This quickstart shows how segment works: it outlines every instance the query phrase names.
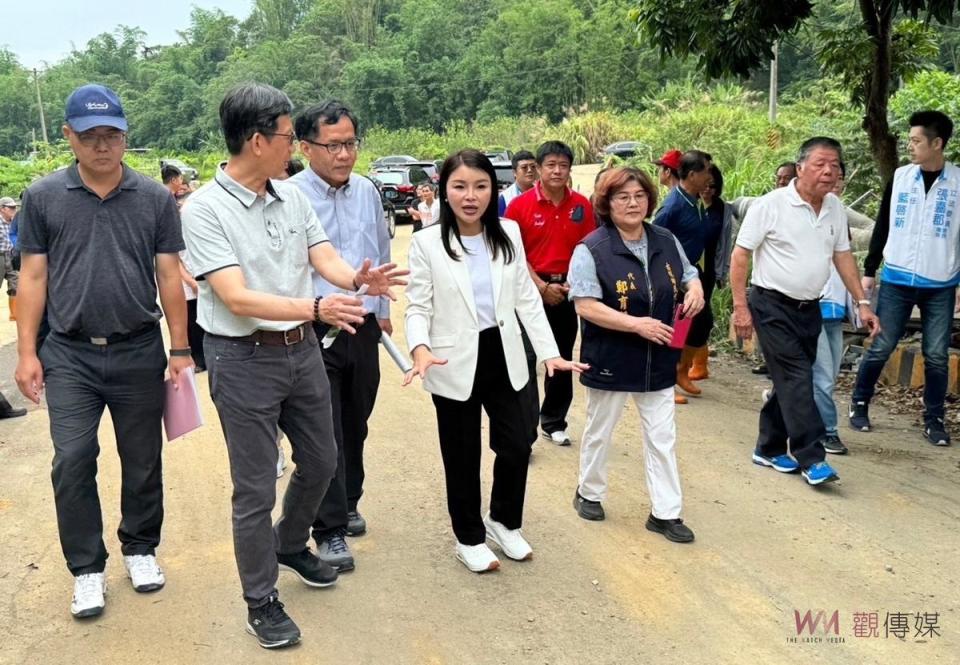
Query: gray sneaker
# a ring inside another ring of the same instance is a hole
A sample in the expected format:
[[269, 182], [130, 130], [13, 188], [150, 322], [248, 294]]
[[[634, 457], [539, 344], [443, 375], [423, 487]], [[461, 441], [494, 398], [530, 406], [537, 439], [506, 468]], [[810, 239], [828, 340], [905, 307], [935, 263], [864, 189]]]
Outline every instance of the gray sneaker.
[[346, 529], [340, 529], [327, 536], [322, 540], [318, 540], [317, 553], [318, 558], [334, 568], [339, 572], [345, 572], [354, 570], [355, 566], [354, 558], [345, 539]]

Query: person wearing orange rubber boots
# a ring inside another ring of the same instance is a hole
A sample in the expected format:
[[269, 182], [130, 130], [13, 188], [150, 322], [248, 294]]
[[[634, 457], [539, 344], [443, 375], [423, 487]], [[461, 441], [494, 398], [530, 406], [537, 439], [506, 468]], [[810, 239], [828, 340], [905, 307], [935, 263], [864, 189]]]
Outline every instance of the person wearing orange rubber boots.
[[[705, 238], [704, 210], [700, 201], [700, 194], [712, 179], [710, 169], [712, 158], [708, 153], [692, 149], [681, 156], [678, 172], [681, 184], [670, 191], [655, 218], [654, 224], [672, 232], [679, 240], [689, 262], [693, 265], [698, 264], [704, 254]], [[687, 343], [683, 350], [677, 369], [676, 387], [689, 395], [700, 396], [701, 390], [688, 376], [697, 347], [705, 345], [710, 330], [706, 326], [706, 337], [700, 329], [705, 325], [697, 323], [702, 313], [694, 320]], [[678, 391], [675, 396], [675, 403], [682, 404], [687, 402], [686, 396]], [[712, 315], [709, 322], [712, 327]]]
[[721, 288], [728, 275], [732, 235], [733, 207], [722, 200], [723, 182], [722, 171], [715, 165], [710, 166], [711, 179], [700, 195], [704, 211], [704, 245], [702, 282], [705, 294], [706, 306], [693, 323], [687, 343], [695, 347], [691, 368], [687, 375], [690, 380], [697, 381], [709, 378], [708, 360], [709, 352], [707, 342], [712, 331], [714, 321], [711, 305], [711, 298], [714, 288]]

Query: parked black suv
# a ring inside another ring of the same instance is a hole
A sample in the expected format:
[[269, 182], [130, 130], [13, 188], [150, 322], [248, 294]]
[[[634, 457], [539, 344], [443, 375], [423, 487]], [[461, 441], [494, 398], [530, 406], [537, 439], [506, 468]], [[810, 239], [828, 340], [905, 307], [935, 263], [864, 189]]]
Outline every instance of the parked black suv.
[[418, 201], [416, 190], [418, 185], [431, 182], [431, 177], [423, 167], [415, 165], [397, 165], [391, 167], [376, 169], [371, 172], [370, 176], [379, 187], [383, 202], [392, 204], [396, 222], [407, 221], [412, 221], [407, 210], [408, 207], [415, 207]]

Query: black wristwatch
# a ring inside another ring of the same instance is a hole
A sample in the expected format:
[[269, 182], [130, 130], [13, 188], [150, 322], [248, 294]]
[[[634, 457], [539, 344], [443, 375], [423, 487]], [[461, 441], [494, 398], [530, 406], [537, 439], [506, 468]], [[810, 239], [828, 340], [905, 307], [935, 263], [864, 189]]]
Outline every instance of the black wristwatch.
[[192, 357], [191, 347], [185, 347], [187, 348], [175, 349], [169, 349], [169, 355], [172, 357]]

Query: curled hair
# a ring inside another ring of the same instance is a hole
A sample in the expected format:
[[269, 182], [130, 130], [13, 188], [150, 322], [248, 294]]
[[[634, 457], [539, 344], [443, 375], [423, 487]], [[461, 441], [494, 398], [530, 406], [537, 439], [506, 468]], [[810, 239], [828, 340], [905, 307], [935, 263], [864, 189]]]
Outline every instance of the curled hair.
[[490, 179], [490, 197], [487, 207], [481, 215], [480, 222], [493, 258], [502, 253], [504, 257], [504, 263], [511, 263], [516, 256], [516, 251], [510, 239], [502, 227], [498, 211], [498, 203], [496, 193], [496, 172], [490, 160], [480, 151], [473, 149], [464, 149], [450, 156], [445, 160], [441, 168], [439, 178], [439, 215], [442, 243], [447, 254], [454, 260], [460, 260], [460, 254], [454, 250], [451, 241], [451, 235], [463, 249], [456, 217], [449, 203], [447, 195], [447, 186], [453, 172], [462, 166], [483, 171]]
[[644, 219], [648, 219], [657, 206], [657, 189], [650, 177], [642, 170], [632, 167], [618, 167], [607, 170], [600, 179], [593, 193], [592, 204], [599, 225], [612, 226], [611, 209], [610, 202], [614, 195], [627, 184], [631, 182], [637, 183], [647, 193], [647, 210]]

